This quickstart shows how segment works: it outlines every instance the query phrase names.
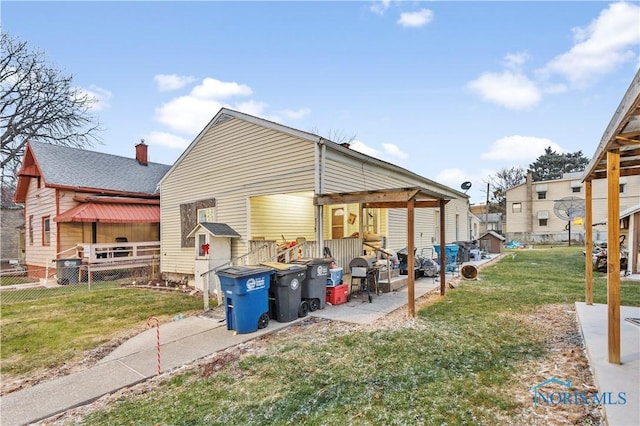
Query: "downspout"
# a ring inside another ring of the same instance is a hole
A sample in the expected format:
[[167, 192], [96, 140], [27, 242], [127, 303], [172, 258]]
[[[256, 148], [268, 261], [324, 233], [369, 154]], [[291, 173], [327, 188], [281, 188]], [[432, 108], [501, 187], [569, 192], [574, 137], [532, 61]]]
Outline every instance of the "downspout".
[[[324, 178], [324, 159], [326, 152], [326, 147], [320, 137], [314, 146], [314, 190], [316, 196], [323, 194], [324, 186], [323, 182]], [[315, 207], [316, 236], [317, 246], [317, 257], [322, 257], [323, 255], [324, 242], [323, 237], [323, 215], [324, 211], [323, 206], [319, 205]]]

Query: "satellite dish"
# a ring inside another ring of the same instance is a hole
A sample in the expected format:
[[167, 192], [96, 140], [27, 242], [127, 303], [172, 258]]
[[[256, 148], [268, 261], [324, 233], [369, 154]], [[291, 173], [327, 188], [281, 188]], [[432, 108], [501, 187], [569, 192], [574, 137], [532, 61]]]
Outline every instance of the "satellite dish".
[[568, 232], [568, 245], [571, 246], [571, 222], [578, 217], [583, 217], [585, 214], [585, 201], [579, 197], [568, 196], [554, 202], [554, 212], [557, 217], [567, 222], [567, 226], [565, 228]]
[[471, 188], [472, 184], [470, 181], [466, 181], [461, 184], [461, 190], [462, 188], [465, 192]]
[[572, 221], [579, 217], [584, 217], [585, 213], [585, 201], [582, 199], [577, 197], [569, 196], [556, 201], [554, 204], [554, 212], [556, 216], [562, 220], [567, 221]]

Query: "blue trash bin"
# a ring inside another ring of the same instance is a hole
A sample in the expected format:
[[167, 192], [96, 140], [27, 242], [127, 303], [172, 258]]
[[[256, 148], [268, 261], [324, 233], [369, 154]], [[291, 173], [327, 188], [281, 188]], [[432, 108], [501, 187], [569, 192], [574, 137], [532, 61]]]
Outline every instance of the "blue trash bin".
[[[449, 244], [445, 246], [445, 272], [451, 272], [456, 270], [457, 266], [457, 260], [459, 248], [458, 244]], [[440, 245], [434, 245], [434, 248], [438, 257], [438, 261], [440, 265]]]
[[262, 266], [232, 266], [218, 271], [217, 274], [220, 280], [221, 288], [224, 295], [227, 329], [234, 330], [240, 333], [250, 333], [266, 327], [269, 322], [269, 306], [268, 295], [271, 275], [274, 273], [273, 269]]

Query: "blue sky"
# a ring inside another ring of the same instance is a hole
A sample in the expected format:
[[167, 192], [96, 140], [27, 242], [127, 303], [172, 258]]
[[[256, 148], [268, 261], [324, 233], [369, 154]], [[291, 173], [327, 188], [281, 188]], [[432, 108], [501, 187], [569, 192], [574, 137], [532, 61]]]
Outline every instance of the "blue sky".
[[352, 147], [457, 189], [467, 180], [474, 184], [468, 192], [473, 203], [484, 202], [487, 177], [504, 167], [528, 166], [549, 146], [560, 152], [582, 151], [589, 159], [640, 64], [640, 7], [638, 1], [618, 2], [424, 1], [330, 2], [288, 1], [104, 2], [4, 1], [0, 7], [3, 30], [45, 53], [48, 63], [74, 77], [74, 83], [99, 99], [92, 109], [104, 129], [98, 151], [133, 157], [135, 144], [145, 138], [151, 161], [172, 164], [222, 105], [325, 136], [356, 136]]

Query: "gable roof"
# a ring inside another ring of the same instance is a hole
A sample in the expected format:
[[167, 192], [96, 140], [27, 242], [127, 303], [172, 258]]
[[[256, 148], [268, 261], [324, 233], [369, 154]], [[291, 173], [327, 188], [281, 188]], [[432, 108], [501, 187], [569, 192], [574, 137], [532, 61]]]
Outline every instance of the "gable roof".
[[210, 234], [215, 237], [225, 237], [238, 238], [242, 236], [234, 230], [228, 225], [223, 223], [201, 222], [188, 234], [188, 237], [194, 237], [197, 230], [201, 229], [205, 229]]
[[620, 212], [620, 219], [622, 219], [632, 215], [638, 212], [640, 212], [640, 204], [633, 206], [624, 210]]
[[327, 139], [315, 134], [297, 129], [271, 121], [244, 113], [226, 108], [221, 108], [218, 112], [196, 137], [175, 162], [171, 168], [162, 179], [170, 175], [173, 170], [177, 168], [182, 161], [205, 134], [215, 125], [231, 119], [239, 119], [263, 127], [280, 132], [314, 143], [323, 144], [332, 149], [339, 152], [343, 155], [375, 164], [380, 167], [400, 173], [415, 179], [420, 180], [426, 184], [422, 186], [432, 186], [437, 188], [444, 193], [450, 198], [458, 198], [469, 199], [468, 195], [447, 186], [431, 180], [401, 167], [377, 158], [359, 152]]
[[[45, 185], [51, 187], [72, 188], [105, 192], [153, 195], [158, 193], [158, 182], [171, 167], [168, 165], [149, 162], [147, 166], [139, 164], [135, 158], [130, 158], [70, 147], [30, 141], [27, 145], [22, 167], [18, 174], [19, 178], [40, 176], [43, 180]], [[25, 194], [16, 194], [16, 200], [20, 200]], [[18, 192], [24, 191], [19, 183]]]
[[485, 237], [486, 236], [492, 236], [502, 241], [504, 241], [507, 239], [494, 231], [488, 231], [484, 233], [477, 239], [481, 239]]

